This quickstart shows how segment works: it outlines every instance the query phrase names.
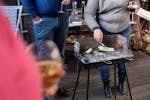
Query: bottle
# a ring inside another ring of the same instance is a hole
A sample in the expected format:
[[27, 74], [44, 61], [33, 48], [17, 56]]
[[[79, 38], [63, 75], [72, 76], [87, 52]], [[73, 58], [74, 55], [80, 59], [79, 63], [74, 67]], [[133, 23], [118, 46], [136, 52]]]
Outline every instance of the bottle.
[[75, 6], [74, 11], [75, 9], [75, 14], [78, 14], [77, 9], [77, 1], [74, 1], [74, 8]]
[[82, 7], [81, 5], [82, 9], [81, 7], [82, 11], [82, 19], [84, 19], [84, 11], [85, 5], [85, 1], [82, 1]]
[[77, 13], [77, 1], [73, 1], [72, 4], [72, 13], [75, 14]]

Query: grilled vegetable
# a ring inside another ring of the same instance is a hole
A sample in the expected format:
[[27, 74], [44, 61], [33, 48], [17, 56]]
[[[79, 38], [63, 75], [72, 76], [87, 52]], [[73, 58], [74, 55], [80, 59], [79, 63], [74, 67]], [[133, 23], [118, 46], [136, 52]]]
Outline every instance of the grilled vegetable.
[[85, 53], [88, 54], [92, 52], [93, 50], [93, 48], [90, 48], [86, 50]]
[[101, 51], [107, 51], [105, 52], [115, 51], [114, 48], [110, 47], [102, 46], [98, 46], [98, 49]]

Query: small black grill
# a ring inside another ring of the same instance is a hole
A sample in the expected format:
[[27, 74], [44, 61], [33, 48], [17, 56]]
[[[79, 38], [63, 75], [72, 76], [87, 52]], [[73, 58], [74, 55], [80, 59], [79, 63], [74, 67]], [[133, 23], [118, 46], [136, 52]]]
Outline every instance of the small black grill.
[[[128, 59], [133, 57], [132, 51], [128, 49], [127, 43], [127, 39], [124, 37], [118, 34], [114, 34], [116, 35], [108, 35], [104, 36], [103, 42], [106, 46], [111, 47], [112, 47], [116, 49], [115, 50], [115, 51], [108, 52], [100, 51], [97, 49], [99, 45], [99, 43], [98, 43], [91, 37], [86, 38], [81, 40], [82, 39], [77, 39], [74, 44], [74, 53], [75, 57], [83, 63], [86, 64], [101, 62], [111, 63], [112, 60], [123, 59]], [[124, 45], [123, 46], [122, 48], [116, 48], [115, 47], [115, 43], [118, 43], [116, 42], [120, 42]], [[93, 48], [93, 51], [91, 53], [87, 54], [84, 52], [89, 48]]]

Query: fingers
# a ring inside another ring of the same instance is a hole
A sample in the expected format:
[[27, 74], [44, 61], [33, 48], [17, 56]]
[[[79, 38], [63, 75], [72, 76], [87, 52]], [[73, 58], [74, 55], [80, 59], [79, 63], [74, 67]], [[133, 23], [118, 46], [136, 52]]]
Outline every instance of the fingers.
[[70, 4], [70, 0], [64, 0], [60, 3], [63, 5], [69, 5]]
[[103, 38], [103, 34], [100, 29], [95, 29], [94, 32], [93, 36], [96, 41], [100, 43], [102, 42]]
[[100, 34], [94, 33], [94, 38], [96, 41], [101, 43], [102, 41], [102, 36]]

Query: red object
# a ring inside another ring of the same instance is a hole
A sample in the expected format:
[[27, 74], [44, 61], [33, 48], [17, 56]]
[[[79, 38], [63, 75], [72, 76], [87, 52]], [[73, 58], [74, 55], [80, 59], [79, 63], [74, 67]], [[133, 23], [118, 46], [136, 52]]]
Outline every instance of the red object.
[[36, 64], [33, 58], [29, 52], [25, 49], [25, 46], [23, 42], [18, 38], [14, 34], [10, 25], [10, 24], [3, 14], [1, 10], [0, 13], [0, 100], [42, 100], [41, 88], [41, 84], [40, 75], [37, 68]]

